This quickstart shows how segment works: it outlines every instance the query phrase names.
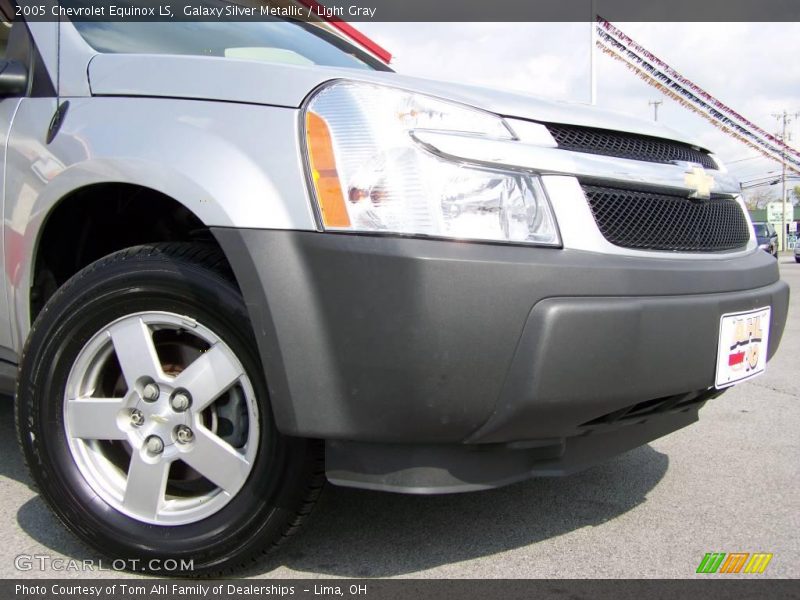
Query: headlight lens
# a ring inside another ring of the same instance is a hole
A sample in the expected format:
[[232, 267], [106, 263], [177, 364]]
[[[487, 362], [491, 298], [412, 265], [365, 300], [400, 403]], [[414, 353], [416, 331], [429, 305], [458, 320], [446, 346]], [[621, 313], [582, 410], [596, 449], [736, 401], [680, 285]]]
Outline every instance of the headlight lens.
[[540, 181], [529, 173], [456, 163], [433, 155], [414, 140], [411, 134], [418, 130], [434, 130], [487, 138], [513, 140], [514, 136], [501, 118], [479, 110], [402, 90], [361, 83], [337, 82], [324, 88], [314, 96], [306, 108], [305, 129], [308, 156], [316, 199], [326, 230], [412, 234], [483, 240], [559, 245], [559, 238], [553, 215]]

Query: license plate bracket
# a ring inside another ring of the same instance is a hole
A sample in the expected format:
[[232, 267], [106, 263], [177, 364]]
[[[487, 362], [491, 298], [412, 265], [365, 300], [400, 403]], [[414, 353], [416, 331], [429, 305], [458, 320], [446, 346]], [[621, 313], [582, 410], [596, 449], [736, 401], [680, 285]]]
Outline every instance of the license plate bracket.
[[771, 313], [771, 307], [764, 307], [754, 310], [723, 314], [720, 319], [718, 350], [715, 383], [716, 389], [722, 389], [750, 379], [763, 373], [766, 368], [769, 330]]

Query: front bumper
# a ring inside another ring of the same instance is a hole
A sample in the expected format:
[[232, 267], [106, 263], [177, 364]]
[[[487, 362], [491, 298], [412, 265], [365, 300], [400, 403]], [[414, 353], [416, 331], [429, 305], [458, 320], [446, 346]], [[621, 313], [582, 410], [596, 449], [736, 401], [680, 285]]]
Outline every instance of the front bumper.
[[[449, 474], [448, 461], [462, 461], [465, 449], [525, 451], [518, 467], [533, 472], [532, 463], [549, 465], [545, 472], [567, 472], [581, 467], [586, 462], [566, 457], [578, 438], [592, 432], [599, 446], [620, 451], [691, 423], [713, 384], [720, 314], [772, 306], [769, 357], [777, 350], [786, 319], [789, 286], [779, 280], [776, 262], [760, 251], [736, 259], [698, 260], [628, 257], [577, 251], [393, 237], [236, 229], [213, 230], [232, 264], [255, 326], [278, 429], [285, 434], [329, 440], [329, 474], [339, 470], [338, 482], [362, 486], [430, 492], [458, 488], [457, 484], [396, 476], [415, 467], [399, 463], [415, 454], [401, 448], [414, 443], [420, 465], [440, 462]], [[625, 411], [652, 407], [638, 432], [611, 417]], [[481, 487], [487, 482], [472, 472], [467, 483]], [[587, 458], [602, 454], [596, 447], [582, 450]], [[511, 481], [520, 473], [506, 473], [493, 481]], [[364, 459], [387, 454], [382, 466]], [[458, 458], [433, 457], [442, 449]], [[388, 484], [387, 472], [393, 473], [395, 484]]]

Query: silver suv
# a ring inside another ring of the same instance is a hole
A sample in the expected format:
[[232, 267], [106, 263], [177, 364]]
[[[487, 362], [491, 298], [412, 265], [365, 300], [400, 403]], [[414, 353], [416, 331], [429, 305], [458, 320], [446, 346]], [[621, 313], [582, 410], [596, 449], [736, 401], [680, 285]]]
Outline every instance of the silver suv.
[[0, 371], [5, 392], [15, 392], [18, 438], [39, 491], [66, 526], [101, 553], [157, 570], [160, 559], [193, 560], [194, 574], [216, 574], [247, 563], [287, 537], [308, 514], [326, 478], [336, 485], [420, 494], [486, 489], [537, 475], [567, 474], [695, 422], [700, 407], [730, 386], [760, 374], [776, 350], [786, 321], [788, 294], [775, 261], [759, 250], [736, 183], [708, 150], [674, 132], [620, 115], [474, 87], [403, 77], [326, 25], [276, 20], [248, 23], [16, 22], [2, 26], [4, 59], [0, 66], [4, 292], [0, 297]]

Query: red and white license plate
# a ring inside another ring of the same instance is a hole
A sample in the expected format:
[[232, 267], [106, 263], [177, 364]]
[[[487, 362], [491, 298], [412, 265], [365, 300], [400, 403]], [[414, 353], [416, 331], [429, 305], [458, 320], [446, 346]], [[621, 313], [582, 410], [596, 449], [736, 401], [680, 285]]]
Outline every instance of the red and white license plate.
[[715, 387], [721, 389], [752, 378], [764, 372], [766, 367], [771, 307], [767, 307], [746, 312], [723, 314], [720, 320], [720, 330], [717, 361]]

